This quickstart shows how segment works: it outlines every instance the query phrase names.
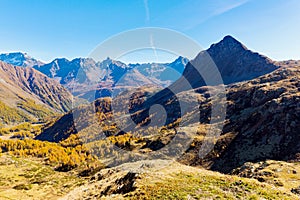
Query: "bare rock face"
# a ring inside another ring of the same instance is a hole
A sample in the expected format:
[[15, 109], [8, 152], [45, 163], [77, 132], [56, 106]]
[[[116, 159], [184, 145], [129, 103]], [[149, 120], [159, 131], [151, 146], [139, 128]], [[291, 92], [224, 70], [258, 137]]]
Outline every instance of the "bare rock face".
[[300, 195], [300, 185], [299, 187], [291, 189], [291, 192], [295, 194]]

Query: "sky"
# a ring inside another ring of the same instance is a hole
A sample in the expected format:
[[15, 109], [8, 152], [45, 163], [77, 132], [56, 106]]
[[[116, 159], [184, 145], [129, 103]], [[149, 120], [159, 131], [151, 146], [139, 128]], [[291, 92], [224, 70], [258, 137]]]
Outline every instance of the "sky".
[[[113, 36], [129, 30], [146, 27], [156, 27], [169, 29], [179, 32], [196, 41], [203, 49], [207, 49], [211, 44], [220, 41], [225, 35], [231, 35], [240, 41], [250, 49], [256, 51], [276, 60], [300, 59], [300, 25], [300, 0], [294, 0], [163, 0], [84, 0], [25, 0], [0, 0], [0, 53], [21, 51], [27, 53], [33, 57], [43, 61], [48, 62], [58, 57], [64, 57], [71, 59], [78, 57], [86, 57], [100, 44]], [[125, 62], [146, 62], [151, 60], [165, 62], [174, 59], [176, 55], [158, 51], [145, 50], [140, 52], [132, 53], [119, 59]]]

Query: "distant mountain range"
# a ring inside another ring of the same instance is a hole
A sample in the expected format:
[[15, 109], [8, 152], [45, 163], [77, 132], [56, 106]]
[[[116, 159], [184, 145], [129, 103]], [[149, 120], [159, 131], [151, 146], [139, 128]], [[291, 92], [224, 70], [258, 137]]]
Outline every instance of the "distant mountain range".
[[[166, 87], [172, 85], [172, 87], [183, 87], [179, 78], [183, 74], [183, 78], [187, 79], [193, 87], [199, 87], [207, 84], [201, 76], [198, 69], [205, 68], [207, 64], [213, 61], [219, 70], [225, 84], [233, 83], [252, 79], [273, 71], [278, 68], [278, 64], [266, 57], [249, 50], [242, 44], [231, 36], [227, 36], [217, 44], [213, 44], [207, 51], [201, 51], [192, 62], [188, 62], [188, 59], [179, 56], [173, 63], [161, 63], [127, 64], [107, 58], [105, 61], [97, 62], [90, 58], [77, 58], [70, 61], [64, 58], [58, 58], [49, 63], [45, 64], [23, 53], [9, 53], [0, 55], [0, 60], [16, 66], [31, 67], [56, 80], [71, 92], [75, 96], [92, 101], [100, 97], [111, 96], [113, 90], [118, 91], [125, 87], [131, 87], [147, 85]], [[178, 84], [174, 83], [177, 79]], [[194, 66], [199, 67], [196, 70]]]
[[93, 100], [100, 97], [110, 96], [113, 88], [148, 85], [154, 85], [164, 87], [166, 87], [172, 83], [180, 77], [188, 61], [189, 60], [180, 56], [173, 63], [160, 63], [126, 64], [119, 61], [116, 61], [109, 58], [101, 62], [97, 62], [90, 58], [77, 58], [70, 61], [64, 58], [58, 58], [49, 63], [45, 64], [22, 53], [0, 54], [0, 60], [16, 66], [31, 67], [43, 73], [49, 77], [55, 79], [75, 95], [89, 100]]

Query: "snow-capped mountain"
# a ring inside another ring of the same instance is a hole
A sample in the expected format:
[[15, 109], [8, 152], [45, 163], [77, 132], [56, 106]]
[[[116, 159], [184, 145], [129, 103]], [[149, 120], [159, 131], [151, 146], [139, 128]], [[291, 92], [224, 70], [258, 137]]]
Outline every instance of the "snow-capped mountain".
[[15, 66], [27, 67], [31, 67], [36, 66], [43, 65], [44, 63], [29, 56], [28, 54], [19, 52], [14, 52], [12, 53], [8, 53], [0, 54], [0, 60], [6, 63], [11, 64]]

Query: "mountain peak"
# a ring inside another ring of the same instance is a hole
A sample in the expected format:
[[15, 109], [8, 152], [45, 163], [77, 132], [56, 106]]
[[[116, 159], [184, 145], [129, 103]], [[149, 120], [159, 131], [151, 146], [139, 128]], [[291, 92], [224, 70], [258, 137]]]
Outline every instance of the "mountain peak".
[[225, 51], [227, 50], [232, 52], [232, 51], [236, 52], [237, 51], [248, 50], [246, 46], [245, 46], [240, 42], [233, 37], [229, 35], [227, 35], [219, 42], [215, 44], [212, 44], [208, 50], [208, 52], [211, 51], [221, 51], [219, 50]]
[[238, 42], [235, 38], [230, 35], [226, 35], [223, 39], [223, 41], [233, 41]]
[[104, 60], [112, 60], [110, 61], [114, 60], [109, 57], [109, 56]]
[[187, 63], [189, 60], [186, 58], [182, 56], [178, 56], [180, 57], [176, 58], [176, 60], [171, 63], [173, 63], [180, 62], [184, 64], [188, 64]]
[[178, 67], [178, 71], [181, 73], [182, 73], [185, 67], [185, 66], [189, 61], [188, 59], [182, 56], [180, 56], [176, 58], [177, 59], [167, 65], [171, 66], [172, 68], [176, 68], [176, 71]]
[[192, 82], [194, 86], [199, 87], [205, 85], [203, 78], [198, 76], [196, 68], [204, 67], [208, 63], [213, 62], [218, 69], [223, 80], [223, 83], [227, 85], [232, 83], [239, 82], [252, 79], [271, 72], [278, 68], [273, 61], [268, 58], [257, 53], [253, 52], [249, 50], [241, 43], [230, 35], [224, 37], [221, 41], [217, 43], [212, 45], [207, 51], [200, 52], [196, 58], [192, 60], [192, 64], [188, 64], [183, 74], [186, 78]]
[[77, 58], [75, 58], [70, 62], [95, 62], [92, 58], [88, 58], [81, 57]]
[[51, 62], [58, 62], [63, 61], [65, 62], [70, 61], [65, 58], [56, 58]]

